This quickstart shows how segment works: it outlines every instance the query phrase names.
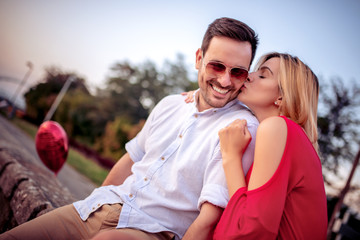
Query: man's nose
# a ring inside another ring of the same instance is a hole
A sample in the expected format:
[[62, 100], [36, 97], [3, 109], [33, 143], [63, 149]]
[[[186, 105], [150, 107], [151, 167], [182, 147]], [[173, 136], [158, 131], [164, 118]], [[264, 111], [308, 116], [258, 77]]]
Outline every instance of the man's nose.
[[220, 77], [219, 77], [218, 81], [222, 87], [227, 87], [231, 85], [232, 84], [231, 81], [231, 77], [229, 72], [228, 71], [224, 71], [226, 72]]

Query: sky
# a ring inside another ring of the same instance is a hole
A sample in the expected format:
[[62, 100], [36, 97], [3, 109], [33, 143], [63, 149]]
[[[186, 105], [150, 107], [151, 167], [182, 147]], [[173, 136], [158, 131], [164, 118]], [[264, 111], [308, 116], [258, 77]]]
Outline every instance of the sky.
[[[203, 35], [208, 25], [218, 17], [231, 17], [245, 22], [257, 32], [260, 41], [255, 61], [263, 54], [272, 51], [286, 52], [297, 56], [310, 66], [317, 75], [327, 80], [338, 75], [345, 82], [359, 79], [360, 69], [358, 58], [360, 54], [360, 0], [314, 0], [291, 1], [284, 0], [220, 1], [183, 1], [96, 0], [0, 0], [0, 94], [14, 95], [19, 83], [28, 71], [27, 62], [31, 62], [34, 67], [24, 87], [19, 90], [23, 94], [30, 87], [35, 85], [43, 78], [46, 67], [55, 66], [66, 72], [74, 72], [86, 79], [90, 89], [104, 86], [106, 78], [110, 72], [110, 68], [115, 62], [127, 60], [134, 64], [139, 64], [147, 60], [154, 61], [160, 68], [166, 59], [173, 61], [178, 53], [184, 54], [187, 65], [197, 79], [194, 64], [196, 50], [200, 47]], [[21, 95], [17, 100], [21, 100]]]

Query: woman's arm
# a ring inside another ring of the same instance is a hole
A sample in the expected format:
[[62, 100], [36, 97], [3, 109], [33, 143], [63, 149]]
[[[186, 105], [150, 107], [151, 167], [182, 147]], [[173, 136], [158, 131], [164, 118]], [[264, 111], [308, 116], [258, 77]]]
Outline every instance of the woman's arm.
[[[248, 186], [243, 183], [239, 183], [235, 193], [231, 198], [216, 229], [215, 235], [215, 239], [223, 239], [227, 236], [236, 236], [240, 239], [252, 239], [256, 240], [265, 239], [276, 239], [284, 209], [288, 188], [288, 179], [286, 178], [288, 169], [282, 167], [282, 170], [273, 181], [269, 182], [277, 170], [281, 161], [285, 148], [287, 136], [287, 126], [285, 120], [279, 117], [272, 117], [262, 121], [259, 125], [256, 138], [254, 163]], [[229, 160], [229, 170], [225, 170], [229, 187], [238, 180], [229, 178], [229, 171], [232, 171], [242, 177], [241, 181], [244, 181], [243, 172], [238, 172], [242, 165], [235, 169], [236, 163], [241, 161], [241, 153], [237, 158], [232, 155], [225, 155], [225, 159]], [[241, 145], [246, 135], [240, 128], [229, 135], [234, 135], [227, 143], [231, 144], [232, 139], [234, 145], [239, 143], [238, 149], [243, 150], [245, 145]], [[235, 155], [235, 146], [231, 146], [224, 150]], [[236, 135], [241, 140], [236, 140]]]
[[258, 128], [257, 137], [255, 146], [254, 163], [252, 173], [249, 182], [248, 190], [255, 189], [263, 185], [273, 176], [279, 165], [285, 148], [287, 136], [287, 126], [285, 120], [279, 117], [271, 117], [262, 121]]
[[[259, 125], [255, 147], [254, 162], [253, 168], [249, 183], [248, 190], [252, 190], [261, 186], [267, 182], [275, 172], [279, 164], [286, 144], [287, 128], [285, 120], [278, 117], [271, 117], [266, 119]], [[240, 187], [246, 187], [245, 178], [241, 163], [242, 157], [251, 139], [251, 135], [247, 129], [245, 120], [235, 120], [233, 123], [219, 132], [220, 143], [223, 161], [223, 165], [229, 190], [229, 194], [230, 198]]]

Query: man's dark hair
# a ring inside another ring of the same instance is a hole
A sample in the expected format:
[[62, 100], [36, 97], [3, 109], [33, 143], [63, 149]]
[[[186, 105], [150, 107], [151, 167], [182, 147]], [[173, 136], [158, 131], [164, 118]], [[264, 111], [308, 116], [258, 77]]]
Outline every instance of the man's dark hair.
[[254, 30], [244, 23], [235, 19], [223, 17], [216, 20], [209, 25], [207, 30], [204, 36], [201, 48], [202, 49], [204, 56], [208, 48], [211, 40], [215, 36], [222, 37], [227, 37], [233, 39], [237, 41], [246, 42], [250, 42], [252, 50], [252, 55], [250, 65], [253, 61], [256, 51], [258, 42], [258, 38]]

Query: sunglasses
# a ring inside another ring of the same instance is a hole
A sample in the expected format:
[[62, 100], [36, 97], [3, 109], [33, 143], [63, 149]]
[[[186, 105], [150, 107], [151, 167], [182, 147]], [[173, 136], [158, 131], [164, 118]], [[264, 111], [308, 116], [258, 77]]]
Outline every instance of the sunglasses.
[[[205, 69], [205, 71], [209, 76], [214, 77], [222, 77], [225, 73], [228, 67], [223, 64], [219, 62], [210, 61], [205, 65], [204, 63]], [[246, 80], [248, 76], [248, 70], [244, 69], [246, 68], [237, 67], [233, 67], [235, 68], [230, 68], [229, 72], [230, 74], [230, 79], [233, 81], [240, 81], [242, 82]]]

